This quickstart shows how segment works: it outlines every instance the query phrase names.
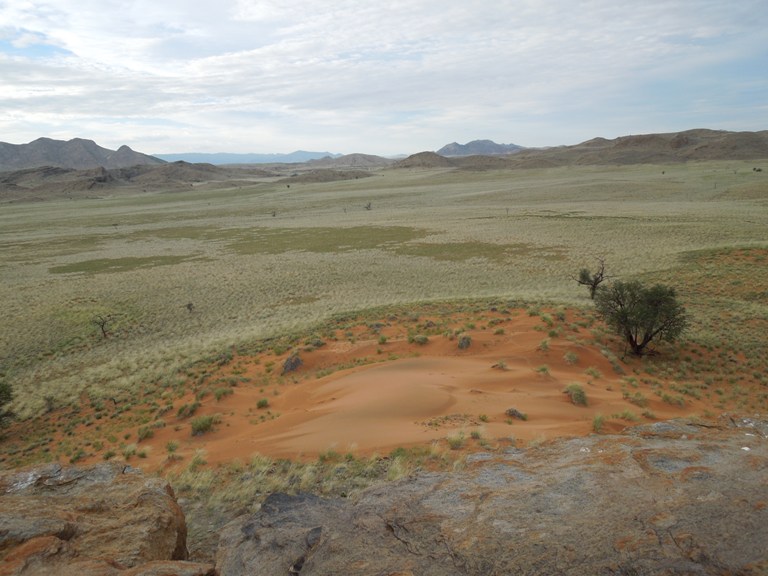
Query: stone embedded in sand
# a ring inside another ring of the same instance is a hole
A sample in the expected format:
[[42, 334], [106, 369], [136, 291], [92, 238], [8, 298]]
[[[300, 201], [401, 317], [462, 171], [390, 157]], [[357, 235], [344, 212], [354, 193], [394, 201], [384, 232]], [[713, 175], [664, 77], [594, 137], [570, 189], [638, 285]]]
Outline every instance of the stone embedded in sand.
[[283, 375], [296, 370], [304, 363], [298, 354], [299, 353], [292, 353], [284, 362], [282, 372]]

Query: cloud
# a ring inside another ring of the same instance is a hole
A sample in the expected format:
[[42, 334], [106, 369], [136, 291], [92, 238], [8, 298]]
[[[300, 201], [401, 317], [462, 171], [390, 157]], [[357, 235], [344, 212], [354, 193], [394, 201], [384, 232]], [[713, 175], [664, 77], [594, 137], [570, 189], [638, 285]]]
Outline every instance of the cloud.
[[69, 0], [0, 4], [0, 106], [5, 112], [0, 124], [6, 139], [19, 142], [57, 133], [92, 138], [107, 146], [129, 145], [148, 152], [199, 151], [289, 151], [296, 148], [391, 153], [437, 148], [450, 141], [484, 137], [527, 145], [556, 145], [590, 138], [642, 132], [646, 126], [669, 131], [700, 126], [765, 129], [768, 83], [758, 60], [767, 61], [763, 26], [768, 9], [762, 0], [747, 0], [733, 4], [703, 0], [650, 1], [642, 4], [627, 1], [501, 0], [470, 3], [447, 0], [395, 1], [380, 3], [340, 0], [322, 5], [304, 0], [157, 1], [80, 0], [75, 8]]

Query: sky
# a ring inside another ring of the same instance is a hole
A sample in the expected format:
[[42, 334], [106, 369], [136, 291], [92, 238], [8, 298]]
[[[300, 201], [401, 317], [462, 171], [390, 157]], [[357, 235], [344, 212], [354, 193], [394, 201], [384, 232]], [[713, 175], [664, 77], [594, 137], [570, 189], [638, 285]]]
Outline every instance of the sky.
[[299, 150], [392, 155], [438, 149], [448, 143], [485, 139], [531, 147], [575, 144], [589, 139], [700, 128], [746, 131], [768, 130], [768, 1], [758, 0], [335, 0], [0, 0], [0, 141], [21, 144], [43, 136], [56, 139], [87, 138], [113, 150], [124, 144], [149, 154], [195, 152], [286, 153]]

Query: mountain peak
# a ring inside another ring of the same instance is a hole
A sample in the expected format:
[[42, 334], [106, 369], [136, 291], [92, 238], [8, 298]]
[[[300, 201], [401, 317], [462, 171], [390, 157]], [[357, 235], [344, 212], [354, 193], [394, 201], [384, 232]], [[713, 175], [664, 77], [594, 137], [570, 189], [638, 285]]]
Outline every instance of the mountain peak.
[[446, 145], [439, 149], [436, 153], [442, 156], [459, 156], [482, 155], [503, 155], [512, 154], [524, 149], [523, 147], [515, 144], [498, 144], [486, 138], [481, 140], [474, 140], [463, 145], [455, 142]]
[[75, 138], [65, 141], [42, 137], [27, 144], [19, 145], [0, 143], [0, 170], [16, 170], [48, 166], [72, 169], [88, 169], [102, 167], [110, 169], [128, 167], [138, 165], [157, 165], [165, 163], [154, 157], [136, 152], [123, 144], [117, 152], [101, 147], [91, 139]]

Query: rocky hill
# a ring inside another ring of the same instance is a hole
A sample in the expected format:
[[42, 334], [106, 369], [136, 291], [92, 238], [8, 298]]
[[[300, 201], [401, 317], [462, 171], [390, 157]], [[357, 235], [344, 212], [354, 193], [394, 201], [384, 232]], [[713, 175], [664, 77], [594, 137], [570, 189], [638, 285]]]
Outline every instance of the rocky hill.
[[630, 164], [651, 163], [669, 163], [702, 160], [744, 160], [768, 158], [768, 131], [752, 132], [736, 132], [696, 129], [682, 132], [625, 136], [610, 140], [602, 138], [595, 138], [577, 145], [535, 150], [529, 149], [521, 152], [510, 159], [510, 164], [515, 165], [535, 164], [542, 165]]
[[768, 131], [752, 132], [734, 132], [698, 129], [675, 133], [624, 136], [611, 140], [598, 137], [576, 145], [537, 149], [529, 148], [519, 149], [516, 153], [503, 155], [483, 153], [468, 155], [455, 154], [459, 149], [449, 145], [436, 152], [420, 152], [391, 165], [395, 168], [426, 168], [453, 167], [468, 170], [535, 168], [575, 165], [615, 165], [676, 163], [700, 160], [737, 160], [768, 159]]
[[335, 158], [327, 157], [321, 159], [308, 162], [309, 166], [327, 168], [375, 168], [387, 166], [394, 162], [391, 160], [380, 156], [356, 153], [340, 156]]
[[67, 141], [56, 140], [48, 138], [40, 138], [27, 144], [18, 145], [0, 142], [0, 171], [20, 170], [47, 166], [79, 170], [103, 167], [109, 169], [113, 169], [141, 165], [158, 165], [166, 163], [157, 158], [133, 151], [130, 147], [124, 145], [115, 151], [100, 147], [91, 140], [77, 138]]
[[433, 152], [425, 151], [407, 157], [392, 164], [392, 168], [447, 168], [454, 167], [455, 163], [450, 159]]
[[21, 576], [39, 574], [133, 576], [168, 575], [197, 576], [369, 574], [443, 576], [541, 574], [580, 575], [764, 575], [768, 573], [768, 419], [723, 417], [718, 421], [669, 421], [634, 427], [618, 435], [599, 435], [546, 442], [524, 449], [468, 455], [464, 469], [441, 473], [421, 472], [403, 480], [370, 488], [355, 498], [323, 498], [310, 494], [271, 494], [256, 511], [234, 518], [223, 527], [207, 515], [198, 530], [217, 538], [205, 558], [187, 559], [187, 524], [168, 484], [158, 478], [146, 478], [125, 464], [103, 464], [87, 469], [54, 465], [0, 473], [0, 574]]
[[255, 168], [226, 169], [208, 164], [191, 164], [184, 162], [174, 162], [155, 165], [135, 165], [123, 168], [107, 169], [103, 167], [81, 170], [69, 169], [50, 166], [0, 173], [0, 201], [41, 201], [59, 198], [94, 197], [119, 191], [134, 192], [188, 188], [196, 183], [227, 184], [234, 185], [255, 179], [276, 176], [271, 171]]
[[512, 154], [524, 150], [524, 147], [514, 144], [498, 144], [490, 140], [475, 140], [463, 145], [455, 142], [446, 145], [439, 149], [436, 153], [442, 156], [450, 157], [457, 156], [486, 155], [503, 155]]

